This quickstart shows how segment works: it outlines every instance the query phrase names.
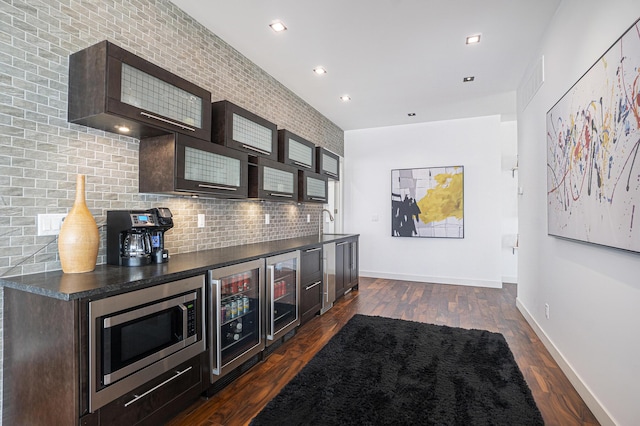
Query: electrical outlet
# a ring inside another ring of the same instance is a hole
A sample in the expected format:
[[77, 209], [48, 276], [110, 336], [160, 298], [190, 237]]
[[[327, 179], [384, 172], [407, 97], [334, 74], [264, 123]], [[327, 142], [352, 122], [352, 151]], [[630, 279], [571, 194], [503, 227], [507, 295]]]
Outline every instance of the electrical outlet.
[[265, 214], [265, 224], [268, 224], [266, 225], [270, 224], [270, 216], [267, 212], [267, 214]]
[[311, 223], [309, 222], [311, 221], [310, 214], [307, 214], [307, 223]]
[[550, 317], [550, 308], [548, 303], [545, 303], [544, 308], [545, 306], [545, 315], [546, 319], [549, 319]]
[[197, 217], [197, 227], [200, 228], [204, 228], [205, 226], [205, 214], [198, 214]]
[[37, 235], [40, 236], [59, 235], [62, 224], [67, 214], [37, 214]]

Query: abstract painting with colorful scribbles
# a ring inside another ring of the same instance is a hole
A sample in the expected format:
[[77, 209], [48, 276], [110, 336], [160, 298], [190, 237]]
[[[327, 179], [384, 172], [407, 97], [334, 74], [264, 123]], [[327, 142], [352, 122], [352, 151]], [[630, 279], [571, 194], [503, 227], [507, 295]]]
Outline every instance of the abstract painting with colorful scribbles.
[[640, 20], [636, 22], [547, 113], [547, 172], [548, 234], [632, 251], [640, 252], [640, 105]]
[[423, 237], [464, 238], [463, 195], [463, 166], [453, 166], [449, 167], [439, 167], [391, 170], [392, 182], [392, 236], [401, 237]]

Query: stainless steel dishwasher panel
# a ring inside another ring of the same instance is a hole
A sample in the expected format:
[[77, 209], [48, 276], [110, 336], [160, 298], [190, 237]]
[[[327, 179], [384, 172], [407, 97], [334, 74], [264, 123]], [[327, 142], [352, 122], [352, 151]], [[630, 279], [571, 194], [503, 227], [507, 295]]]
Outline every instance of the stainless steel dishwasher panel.
[[336, 243], [325, 243], [323, 246], [323, 294], [322, 307], [320, 313], [321, 315], [328, 311], [332, 307], [335, 300], [336, 249]]

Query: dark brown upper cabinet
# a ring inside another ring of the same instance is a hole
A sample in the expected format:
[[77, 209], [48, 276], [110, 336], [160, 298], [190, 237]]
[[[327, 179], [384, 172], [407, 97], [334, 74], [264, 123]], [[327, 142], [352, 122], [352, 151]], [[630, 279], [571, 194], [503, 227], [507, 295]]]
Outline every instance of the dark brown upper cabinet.
[[246, 152], [252, 156], [258, 156], [278, 161], [277, 146], [277, 125], [251, 112], [228, 101], [227, 100], [212, 103], [212, 141], [226, 146]]
[[249, 157], [249, 197], [266, 200], [289, 201], [298, 202], [298, 169], [292, 166], [288, 165], [262, 157]]
[[299, 168], [314, 171], [316, 170], [316, 146], [311, 142], [287, 130], [278, 130], [278, 161], [287, 164], [293, 165]]
[[145, 193], [159, 193], [179, 195], [196, 195], [220, 198], [246, 198], [248, 194], [248, 154], [206, 141], [199, 140], [182, 134], [171, 134], [142, 139], [139, 148], [139, 191]]
[[328, 178], [323, 175], [309, 171], [299, 170], [298, 175], [298, 186], [299, 194], [298, 201], [301, 202], [328, 203]]
[[[211, 141], [211, 93], [182, 78], [107, 41], [104, 41], [70, 55], [69, 64], [68, 121], [110, 132], [123, 134], [137, 138], [143, 138], [175, 132], [186, 134], [204, 140]], [[128, 132], [121, 129], [128, 128]]]
[[316, 171], [321, 174], [331, 179], [335, 180], [339, 180], [339, 156], [321, 147], [316, 147], [316, 158], [317, 164]]

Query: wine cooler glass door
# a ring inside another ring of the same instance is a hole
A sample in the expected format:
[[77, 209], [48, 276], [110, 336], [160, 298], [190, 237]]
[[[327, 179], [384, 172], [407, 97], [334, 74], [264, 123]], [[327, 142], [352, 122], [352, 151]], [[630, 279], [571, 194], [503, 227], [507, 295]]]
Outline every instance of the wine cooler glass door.
[[263, 266], [262, 262], [256, 262], [251, 265], [243, 264], [211, 271], [211, 327], [212, 331], [211, 340], [211, 367], [212, 375], [222, 376], [263, 349], [261, 311], [262, 304], [261, 295], [261, 287]]
[[267, 346], [300, 324], [299, 313], [299, 254], [297, 251], [267, 259], [267, 336]]

